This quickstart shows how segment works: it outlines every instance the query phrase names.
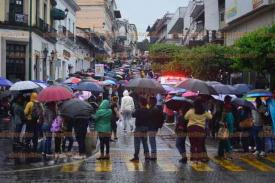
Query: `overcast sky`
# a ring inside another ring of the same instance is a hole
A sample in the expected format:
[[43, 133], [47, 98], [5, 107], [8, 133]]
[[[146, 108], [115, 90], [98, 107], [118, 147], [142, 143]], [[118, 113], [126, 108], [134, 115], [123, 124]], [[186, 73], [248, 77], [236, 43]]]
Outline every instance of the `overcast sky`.
[[139, 37], [143, 37], [144, 34], [148, 25], [152, 25], [157, 18], [161, 18], [166, 12], [171, 12], [171, 13], [175, 12], [178, 7], [181, 6], [187, 6], [189, 0], [116, 0], [118, 8], [121, 12], [122, 16], [122, 18], [128, 19], [131, 23], [136, 24], [138, 30], [139, 36]]

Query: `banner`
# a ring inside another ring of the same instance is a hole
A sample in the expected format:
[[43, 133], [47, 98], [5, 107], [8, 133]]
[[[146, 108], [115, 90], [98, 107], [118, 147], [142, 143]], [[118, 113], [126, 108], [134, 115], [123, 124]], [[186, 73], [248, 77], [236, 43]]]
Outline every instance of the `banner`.
[[104, 75], [104, 65], [102, 64], [95, 64], [95, 76], [99, 77], [103, 77]]

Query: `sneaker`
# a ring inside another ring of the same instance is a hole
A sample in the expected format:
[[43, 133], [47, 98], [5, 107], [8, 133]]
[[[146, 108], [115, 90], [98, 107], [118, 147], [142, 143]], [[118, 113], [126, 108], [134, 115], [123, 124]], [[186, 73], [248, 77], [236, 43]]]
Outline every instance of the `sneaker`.
[[259, 155], [259, 151], [255, 151], [253, 154], [253, 155], [258, 156]]
[[261, 157], [265, 157], [266, 155], [267, 154], [263, 151], [260, 151], [262, 152], [258, 155]]
[[138, 158], [134, 158], [130, 160], [130, 162], [137, 163], [139, 162], [139, 159]]

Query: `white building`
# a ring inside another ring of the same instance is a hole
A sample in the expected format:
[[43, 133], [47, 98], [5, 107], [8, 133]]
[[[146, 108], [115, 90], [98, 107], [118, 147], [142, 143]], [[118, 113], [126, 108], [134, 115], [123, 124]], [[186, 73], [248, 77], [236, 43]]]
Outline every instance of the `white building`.
[[56, 63], [55, 78], [64, 78], [68, 77], [68, 75], [77, 71], [78, 71], [76, 66], [77, 64], [77, 55], [76, 57], [77, 51], [78, 51], [75, 43], [76, 29], [76, 12], [80, 10], [80, 9], [75, 0], [57, 0], [57, 4], [55, 7], [56, 9], [61, 10], [65, 12], [65, 17], [60, 17], [60, 20], [55, 20], [55, 27], [58, 31], [57, 35], [56, 51], [56, 55], [57, 59]]

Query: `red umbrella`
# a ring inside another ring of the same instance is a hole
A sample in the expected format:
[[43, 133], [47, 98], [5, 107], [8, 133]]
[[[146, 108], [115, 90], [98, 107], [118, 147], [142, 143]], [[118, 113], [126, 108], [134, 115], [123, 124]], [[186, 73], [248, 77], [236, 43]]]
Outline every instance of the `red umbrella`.
[[72, 77], [64, 81], [65, 84], [76, 84], [82, 81], [80, 80], [82, 79], [80, 79], [76, 77]]
[[66, 100], [73, 98], [73, 94], [65, 88], [61, 86], [52, 86], [47, 88], [46, 88], [41, 91], [38, 96], [38, 101], [43, 102], [55, 102], [59, 101]]

